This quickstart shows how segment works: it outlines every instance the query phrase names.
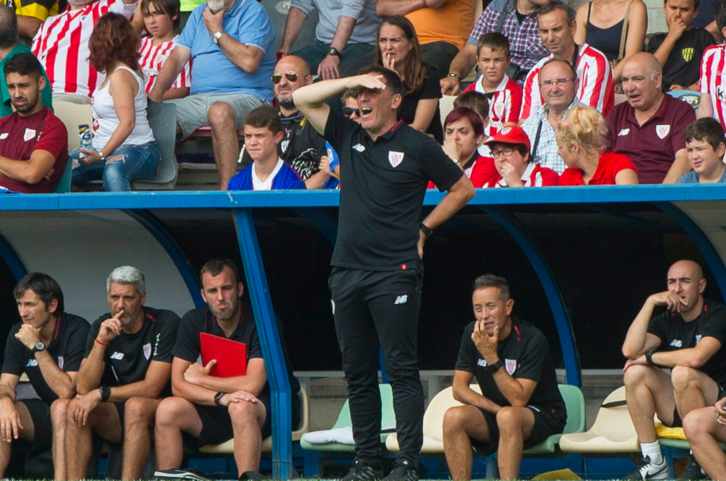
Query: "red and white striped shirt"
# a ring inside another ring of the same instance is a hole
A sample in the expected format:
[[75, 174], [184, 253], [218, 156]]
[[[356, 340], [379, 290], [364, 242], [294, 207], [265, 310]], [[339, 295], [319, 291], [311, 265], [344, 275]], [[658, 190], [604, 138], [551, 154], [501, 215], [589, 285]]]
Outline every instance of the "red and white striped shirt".
[[473, 84], [466, 88], [463, 92], [474, 91], [487, 95], [489, 102], [489, 122], [484, 132], [488, 136], [493, 136], [503, 127], [504, 123], [517, 123], [519, 119], [519, 113], [521, 109], [523, 91], [522, 87], [507, 75], [505, 75], [493, 94], [488, 94], [484, 89], [479, 79]]
[[721, 126], [726, 126], [726, 77], [723, 73], [726, 66], [726, 45], [715, 45], [707, 48], [703, 54], [700, 71], [700, 92], [709, 96], [712, 105], [713, 117], [720, 122]]
[[[162, 43], [158, 45], [153, 45], [153, 36], [147, 36], [142, 38], [139, 51], [141, 55], [139, 62], [140, 66], [147, 76], [145, 90], [147, 94], [151, 91], [156, 80], [164, 64], [176, 45], [179, 35], [175, 35], [173, 39]], [[191, 87], [191, 59], [184, 67], [173, 83], [168, 90], [186, 87]]]
[[119, 0], [99, 0], [79, 10], [68, 10], [61, 14], [48, 18], [41, 26], [33, 41], [32, 51], [38, 58], [45, 69], [54, 93], [73, 93], [90, 97], [95, 88], [104, 80], [105, 75], [96, 71], [88, 62], [89, 53], [88, 42], [96, 22], [101, 16], [109, 11], [122, 14], [131, 19], [137, 4], [126, 4]]
[[[609, 61], [603, 53], [587, 44], [583, 44], [579, 48], [577, 65], [576, 69], [579, 80], [579, 86], [576, 96], [582, 103], [595, 108], [606, 116], [614, 104], [614, 92], [613, 73]], [[529, 73], [524, 83], [524, 99], [520, 119], [526, 119], [543, 104], [539, 84], [539, 73], [543, 65], [555, 56], [551, 55], [540, 60]]]

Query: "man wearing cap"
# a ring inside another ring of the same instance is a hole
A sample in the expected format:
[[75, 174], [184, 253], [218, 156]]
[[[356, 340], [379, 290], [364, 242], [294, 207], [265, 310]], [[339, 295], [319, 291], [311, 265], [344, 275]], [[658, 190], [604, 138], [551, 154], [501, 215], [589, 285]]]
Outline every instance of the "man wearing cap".
[[[467, 480], [471, 478], [473, 447], [483, 456], [498, 452], [499, 479], [517, 479], [523, 450], [538, 444], [549, 436], [563, 432], [567, 417], [566, 408], [557, 385], [556, 375], [547, 340], [538, 328], [512, 314], [514, 304], [507, 281], [503, 277], [487, 274], [475, 279], [472, 297], [475, 320], [465, 327], [456, 364], [452, 386], [454, 398], [464, 405], [450, 408], [445, 414], [443, 424], [443, 441], [447, 461], [453, 480]], [[475, 376], [481, 393], [471, 390], [470, 384]]]
[[485, 143], [490, 149], [493, 161], [486, 164], [484, 168], [472, 172], [471, 180], [474, 185], [486, 188], [521, 187], [557, 186], [559, 177], [556, 172], [533, 161], [530, 152], [531, 145], [528, 136], [521, 127], [504, 127]]
[[553, 58], [544, 63], [539, 74], [539, 88], [545, 103], [541, 106], [522, 122], [521, 126], [529, 137], [532, 144], [531, 153], [534, 161], [561, 174], [567, 166], [557, 152], [556, 133], [557, 125], [560, 120], [566, 117], [570, 108], [575, 105], [585, 105], [575, 98], [579, 83], [576, 71], [568, 61], [557, 58]]

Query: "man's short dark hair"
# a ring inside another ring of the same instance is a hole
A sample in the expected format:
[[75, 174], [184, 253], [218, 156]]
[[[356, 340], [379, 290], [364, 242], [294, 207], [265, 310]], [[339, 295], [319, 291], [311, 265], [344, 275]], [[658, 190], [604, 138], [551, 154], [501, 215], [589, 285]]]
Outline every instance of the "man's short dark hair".
[[484, 274], [475, 279], [473, 287], [473, 292], [483, 288], [494, 287], [500, 289], [500, 298], [505, 301], [509, 300], [510, 296], [510, 291], [508, 283], [506, 279], [500, 276], [497, 276], [493, 274]]
[[714, 15], [717, 25], [720, 35], [725, 27], [726, 29], [726, 3], [720, 1], [715, 8]]
[[234, 274], [235, 282], [239, 282], [239, 276], [237, 267], [232, 261], [226, 258], [213, 258], [206, 262], [201, 269], [200, 274], [200, 282], [203, 286], [203, 282], [202, 280], [205, 273], [209, 273], [212, 277], [216, 277], [223, 271], [225, 267], [229, 268]]
[[687, 126], [684, 133], [685, 141], [688, 143], [694, 140], [705, 141], [715, 150], [718, 148], [719, 144], [726, 144], [725, 133], [723, 128], [718, 121], [711, 117], [705, 117], [698, 119]]
[[542, 66], [540, 70], [540, 74], [544, 69], [547, 65], [555, 63], [561, 63], [567, 66], [572, 75], [572, 79], [579, 79], [575, 67], [568, 61], [563, 59], [555, 58], [551, 58], [545, 62]]
[[53, 300], [57, 300], [58, 304], [54, 314], [59, 315], [64, 312], [64, 297], [60, 285], [53, 278], [46, 274], [37, 272], [31, 272], [18, 282], [13, 291], [14, 297], [19, 300], [27, 290], [32, 290], [48, 307]]
[[509, 41], [506, 36], [498, 32], [493, 32], [482, 35], [477, 42], [477, 56], [479, 56], [481, 48], [486, 47], [490, 48], [492, 50], [502, 50], [507, 58], [511, 58], [511, 54]]
[[283, 127], [277, 110], [269, 105], [264, 105], [254, 109], [248, 113], [243, 123], [244, 126], [250, 126], [256, 128], [267, 128], [275, 135], [283, 130]]
[[39, 60], [31, 53], [21, 53], [13, 56], [7, 61], [4, 67], [4, 72], [5, 76], [14, 73], [24, 76], [33, 76], [36, 80], [40, 78], [42, 74], [42, 69]]
[[564, 12], [567, 20], [568, 24], [572, 24], [575, 20], [576, 16], [576, 11], [571, 7], [563, 2], [559, 0], [553, 0], [538, 8], [537, 14], [538, 18], [543, 15], [550, 13], [554, 11], [560, 11]]
[[153, 5], [157, 11], [166, 14], [171, 18], [176, 17], [173, 21], [173, 25], [175, 29], [178, 29], [180, 25], [180, 17], [179, 13], [180, 9], [180, 0], [141, 0], [141, 9], [143, 14], [148, 14], [150, 5]]
[[397, 73], [390, 69], [377, 65], [369, 65], [360, 69], [358, 73], [360, 75], [372, 74], [376, 75], [380, 75], [384, 77], [384, 82], [391, 95], [399, 94], [403, 98], [405, 90], [403, 83]]
[[4, 49], [8, 49], [15, 46], [19, 41], [19, 34], [17, 18], [14, 8], [4, 5], [0, 6], [0, 48]]

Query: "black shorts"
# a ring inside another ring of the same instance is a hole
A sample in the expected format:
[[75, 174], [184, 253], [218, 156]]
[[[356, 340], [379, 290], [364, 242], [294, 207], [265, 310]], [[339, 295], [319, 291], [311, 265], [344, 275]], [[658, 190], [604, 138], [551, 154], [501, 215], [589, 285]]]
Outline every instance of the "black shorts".
[[[670, 424], [663, 423], [665, 426], [673, 428], [679, 428], [683, 427], [682, 420], [678, 411], [677, 407], [678, 406], [674, 407], [673, 422]], [[726, 392], [722, 386], [717, 384], [718, 389], [718, 393], [717, 400], [719, 400], [726, 396]]]
[[28, 410], [34, 426], [35, 434], [35, 438], [33, 442], [28, 444], [28, 448], [27, 452], [35, 454], [39, 453], [51, 448], [52, 444], [52, 425], [50, 413], [50, 406], [40, 399], [33, 399], [23, 399], [17, 401], [24, 404]]
[[[529, 439], [524, 441], [523, 449], [528, 449], [542, 442], [551, 435], [563, 433], [566, 422], [566, 418], [560, 413], [549, 408], [541, 408], [534, 406], [526, 406], [533, 412], [535, 420], [532, 435]], [[489, 441], [483, 441], [470, 439], [473, 447], [477, 452], [483, 456], [488, 456], [496, 452], [498, 448], [500, 434], [495, 414], [480, 409], [486, 421], [489, 432]]]

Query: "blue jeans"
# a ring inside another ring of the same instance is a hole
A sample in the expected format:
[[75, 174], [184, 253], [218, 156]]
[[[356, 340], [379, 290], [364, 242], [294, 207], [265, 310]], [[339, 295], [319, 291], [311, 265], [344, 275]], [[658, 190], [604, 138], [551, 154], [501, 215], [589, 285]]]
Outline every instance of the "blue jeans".
[[[111, 163], [103, 162], [87, 165], [81, 159], [78, 167], [73, 168], [72, 175], [72, 185], [78, 185], [93, 180], [103, 179], [103, 185], [104, 191], [113, 192], [131, 191], [130, 182], [137, 180], [153, 180], [156, 176], [160, 163], [160, 152], [155, 142], [135, 146], [129, 145], [122, 145], [106, 158], [121, 156], [122, 158]], [[79, 161], [79, 150], [77, 149], [69, 154], [72, 161]]]

